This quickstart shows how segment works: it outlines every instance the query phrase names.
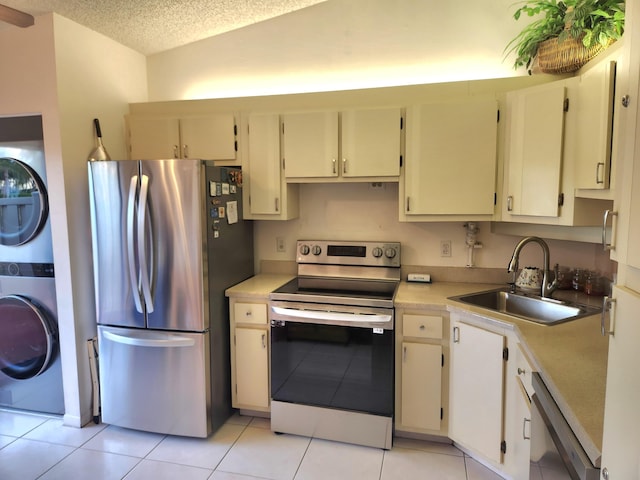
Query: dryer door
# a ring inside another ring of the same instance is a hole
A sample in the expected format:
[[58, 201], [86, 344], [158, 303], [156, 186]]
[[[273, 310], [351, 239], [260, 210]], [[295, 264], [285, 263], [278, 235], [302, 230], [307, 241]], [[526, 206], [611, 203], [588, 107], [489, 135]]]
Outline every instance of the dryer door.
[[0, 296], [0, 371], [9, 377], [20, 380], [32, 378], [44, 372], [52, 361], [56, 336], [44, 311], [25, 297], [17, 295]]
[[22, 161], [10, 157], [0, 158], [0, 244], [10, 246], [22, 245], [36, 237], [43, 227], [48, 217], [48, 202], [45, 184], [35, 170]]

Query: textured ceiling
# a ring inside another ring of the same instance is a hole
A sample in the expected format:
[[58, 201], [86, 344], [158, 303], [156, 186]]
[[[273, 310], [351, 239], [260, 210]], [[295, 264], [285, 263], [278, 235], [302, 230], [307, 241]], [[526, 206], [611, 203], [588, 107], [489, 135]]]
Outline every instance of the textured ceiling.
[[2, 4], [35, 16], [45, 13], [54, 12], [98, 32], [146, 55], [157, 53], [278, 16], [319, 3], [326, 0], [0, 0]]

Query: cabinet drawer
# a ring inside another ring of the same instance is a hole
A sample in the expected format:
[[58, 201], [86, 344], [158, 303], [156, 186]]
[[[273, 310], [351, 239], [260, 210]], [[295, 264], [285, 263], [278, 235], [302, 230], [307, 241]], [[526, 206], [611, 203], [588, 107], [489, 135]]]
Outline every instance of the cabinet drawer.
[[442, 316], [436, 315], [426, 315], [404, 314], [403, 317], [403, 335], [406, 337], [414, 337], [442, 339], [443, 334], [443, 321]]
[[235, 323], [250, 324], [267, 324], [267, 305], [260, 303], [235, 303], [234, 308], [234, 319]]

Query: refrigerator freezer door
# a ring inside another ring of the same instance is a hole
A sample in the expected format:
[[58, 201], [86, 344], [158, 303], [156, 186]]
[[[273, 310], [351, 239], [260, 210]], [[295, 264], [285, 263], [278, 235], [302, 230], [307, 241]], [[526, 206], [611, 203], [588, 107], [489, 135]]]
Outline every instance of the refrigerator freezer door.
[[138, 327], [145, 327], [144, 308], [138, 286], [137, 269], [135, 261], [133, 219], [137, 197], [138, 161], [133, 161], [89, 162], [89, 179], [93, 236], [94, 272], [96, 288], [95, 294], [96, 298], [97, 319], [99, 324]]
[[209, 327], [208, 302], [206, 278], [203, 268], [206, 264], [206, 241], [203, 227], [205, 218], [204, 168], [201, 161], [187, 159], [173, 160], [141, 160], [141, 186], [148, 182], [148, 192], [141, 188], [138, 218], [138, 239], [141, 282], [142, 291], [147, 293], [147, 285], [151, 292], [151, 299], [145, 293], [148, 316], [147, 328], [188, 331], [204, 331]]
[[140, 430], [181, 436], [206, 437], [211, 433], [209, 366], [209, 332], [199, 333], [169, 332], [98, 326], [100, 352], [99, 359], [102, 418], [104, 423]]

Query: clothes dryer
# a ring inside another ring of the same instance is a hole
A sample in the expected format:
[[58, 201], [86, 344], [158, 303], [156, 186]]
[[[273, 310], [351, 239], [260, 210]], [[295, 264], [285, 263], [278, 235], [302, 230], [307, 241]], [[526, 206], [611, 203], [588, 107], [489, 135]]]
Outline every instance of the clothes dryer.
[[51, 231], [49, 217], [49, 204], [47, 190], [44, 147], [41, 116], [0, 118], [0, 261], [34, 263], [53, 263], [53, 255]]

